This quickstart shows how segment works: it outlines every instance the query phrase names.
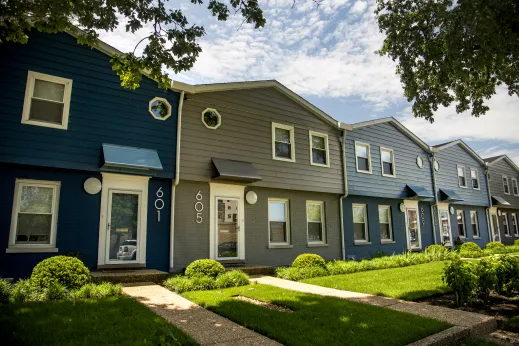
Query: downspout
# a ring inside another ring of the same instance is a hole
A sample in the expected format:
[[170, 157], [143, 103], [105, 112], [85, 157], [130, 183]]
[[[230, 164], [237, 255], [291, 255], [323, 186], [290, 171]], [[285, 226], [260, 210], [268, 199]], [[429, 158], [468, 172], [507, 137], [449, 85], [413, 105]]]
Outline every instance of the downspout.
[[343, 129], [342, 137], [341, 141], [342, 147], [341, 151], [342, 151], [343, 176], [344, 191], [344, 195], [339, 197], [340, 211], [340, 215], [341, 237], [341, 244], [342, 260], [345, 260], [346, 256], [345, 254], [344, 233], [345, 232], [344, 225], [343, 199], [348, 196], [347, 174], [346, 159], [346, 129]]
[[[436, 206], [436, 209], [438, 213], [438, 195], [437, 191], [436, 178], [434, 166], [435, 158], [435, 154], [436, 153], [432, 152], [430, 157], [431, 159], [431, 168], [433, 180], [434, 198], [434, 202], [435, 204], [431, 206], [431, 212], [433, 224], [433, 234], [434, 244], [437, 244], [436, 229], [436, 220], [434, 212], [434, 206]], [[439, 223], [439, 216], [436, 212], [436, 216]], [[440, 237], [441, 235], [441, 230], [440, 232]]]
[[[487, 225], [488, 234], [489, 238], [489, 242], [495, 241], [494, 240], [492, 236], [491, 224], [490, 215], [490, 210], [493, 206], [491, 194], [490, 183], [488, 178], [489, 172], [488, 162], [486, 162], [485, 165], [485, 176], [486, 182], [489, 201], [489, 206], [486, 211]], [[501, 236], [500, 239], [501, 241]]]
[[174, 263], [174, 233], [175, 211], [176, 187], [179, 183], [180, 161], [180, 155], [181, 133], [181, 127], [182, 111], [185, 91], [181, 91], [179, 103], [178, 107], [177, 130], [176, 154], [175, 175], [175, 179], [171, 189], [171, 196], [170, 231], [170, 256], [169, 271], [172, 272]]

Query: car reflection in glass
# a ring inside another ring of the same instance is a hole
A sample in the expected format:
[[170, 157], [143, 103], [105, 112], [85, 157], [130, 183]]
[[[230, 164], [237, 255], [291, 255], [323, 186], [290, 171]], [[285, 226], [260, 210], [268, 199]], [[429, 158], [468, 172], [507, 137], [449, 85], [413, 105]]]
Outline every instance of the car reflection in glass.
[[122, 260], [136, 260], [137, 246], [137, 240], [126, 240], [120, 245], [119, 250], [117, 254], [117, 259]]

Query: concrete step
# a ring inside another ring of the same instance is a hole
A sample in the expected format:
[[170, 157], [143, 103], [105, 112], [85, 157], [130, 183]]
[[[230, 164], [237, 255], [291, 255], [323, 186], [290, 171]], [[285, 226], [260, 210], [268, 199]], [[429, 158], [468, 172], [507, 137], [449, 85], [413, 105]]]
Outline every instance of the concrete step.
[[170, 274], [169, 273], [153, 269], [112, 269], [108, 270], [103, 270], [91, 272], [92, 281], [97, 282], [127, 283], [136, 282], [153, 282], [161, 284]]

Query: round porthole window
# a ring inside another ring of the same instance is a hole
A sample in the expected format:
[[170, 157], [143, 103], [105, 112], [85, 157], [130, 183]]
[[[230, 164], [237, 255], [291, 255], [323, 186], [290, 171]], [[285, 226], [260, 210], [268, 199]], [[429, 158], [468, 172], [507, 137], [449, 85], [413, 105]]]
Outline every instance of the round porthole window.
[[216, 109], [208, 108], [206, 108], [202, 113], [202, 121], [205, 126], [210, 129], [217, 129], [221, 124], [221, 117], [219, 113]]
[[440, 167], [439, 162], [435, 160], [434, 163], [434, 169], [437, 171], [439, 171]]
[[423, 158], [421, 156], [417, 156], [416, 161], [416, 163], [419, 168], [423, 168], [423, 163], [424, 165]]
[[163, 98], [159, 97], [154, 97], [149, 103], [149, 111], [152, 116], [156, 119], [161, 120], [165, 120], [171, 116], [171, 106], [167, 100]]

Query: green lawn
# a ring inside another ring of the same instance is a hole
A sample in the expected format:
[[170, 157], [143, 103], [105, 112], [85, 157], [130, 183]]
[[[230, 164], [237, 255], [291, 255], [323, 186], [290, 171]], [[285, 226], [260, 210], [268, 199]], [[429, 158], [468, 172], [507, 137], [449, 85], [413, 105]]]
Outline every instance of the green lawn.
[[194, 341], [139, 303], [131, 298], [123, 296], [118, 296], [95, 300], [61, 301], [0, 305], [0, 333], [4, 345], [132, 345], [197, 345]]
[[443, 284], [441, 278], [446, 262], [432, 262], [426, 264], [397, 268], [377, 270], [348, 274], [314, 278], [302, 280], [302, 282], [316, 285], [344, 290], [371, 294], [396, 298], [407, 300], [416, 300], [427, 297], [448, 292], [449, 288]]
[[[272, 286], [258, 284], [221, 290], [190, 292], [184, 293], [183, 296], [205, 307], [246, 327], [287, 345], [308, 346], [361, 345], [405, 345], [450, 327], [446, 323], [392, 310], [340, 299], [308, 294], [287, 290]], [[294, 312], [282, 312], [233, 298], [236, 294], [292, 309]]]

